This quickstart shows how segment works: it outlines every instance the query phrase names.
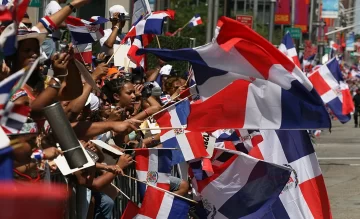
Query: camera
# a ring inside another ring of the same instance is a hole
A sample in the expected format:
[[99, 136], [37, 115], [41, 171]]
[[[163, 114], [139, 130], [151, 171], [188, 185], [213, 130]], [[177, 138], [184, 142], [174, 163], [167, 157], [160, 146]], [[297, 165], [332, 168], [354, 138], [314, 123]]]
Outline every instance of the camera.
[[151, 96], [160, 96], [162, 93], [161, 89], [157, 84], [156, 82], [145, 82], [144, 85], [144, 87], [141, 94], [142, 94], [142, 98], [146, 99], [150, 97]]

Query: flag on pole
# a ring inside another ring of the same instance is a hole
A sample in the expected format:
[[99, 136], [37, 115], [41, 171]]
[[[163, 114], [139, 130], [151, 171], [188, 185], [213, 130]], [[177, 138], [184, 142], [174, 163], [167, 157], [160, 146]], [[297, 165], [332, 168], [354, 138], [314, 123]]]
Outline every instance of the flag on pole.
[[202, 201], [203, 209], [198, 214], [200, 218], [263, 218], [269, 210], [273, 203], [277, 200], [279, 195], [288, 181], [291, 171], [287, 168], [251, 157], [243, 153], [234, 151], [228, 151], [233, 155], [220, 166], [213, 166], [214, 174], [211, 176], [202, 180], [193, 179], [192, 183], [198, 197]]
[[176, 50], [156, 49], [141, 49], [138, 53], [142, 54], [146, 52], [153, 53], [165, 61], [174, 60], [188, 61], [192, 64], [199, 93], [204, 102], [197, 104], [192, 103], [187, 125], [187, 130], [200, 132], [231, 128], [252, 129], [266, 128], [271, 129], [307, 129], [326, 128], [330, 127], [331, 121], [321, 99], [306, 76], [292, 61], [261, 36], [244, 25], [229, 18], [220, 17], [222, 24], [219, 33], [213, 42], [200, 47]]
[[172, 165], [182, 162], [187, 161], [194, 159], [209, 156], [205, 148], [204, 143], [203, 135], [199, 132], [193, 132], [185, 130], [184, 129], [187, 123], [187, 117], [189, 114], [189, 106], [190, 104], [188, 100], [185, 100], [170, 107], [165, 111], [154, 116], [157, 122], [160, 127], [172, 127], [175, 129], [161, 130], [160, 136], [160, 140], [162, 143], [164, 148], [177, 148], [181, 150], [173, 150], [173, 160]]
[[296, 49], [294, 45], [293, 40], [289, 32], [287, 32], [283, 38], [281, 43], [279, 47], [279, 50], [287, 56], [291, 60], [300, 68], [301, 68], [299, 58], [298, 58]]
[[[166, 190], [170, 190], [170, 182], [169, 177], [171, 174], [172, 165], [171, 167], [172, 155], [171, 150], [161, 149], [162, 150], [154, 149], [142, 149], [140, 150], [136, 150], [136, 155], [135, 159], [136, 163], [136, 169], [137, 177], [140, 181], [144, 181], [152, 185], [162, 188]], [[145, 192], [147, 188], [147, 184], [139, 183], [138, 186], [140, 193], [141, 197], [144, 197]]]
[[75, 17], [69, 16], [65, 21], [72, 37], [72, 41], [74, 45], [76, 45], [92, 43], [98, 40], [103, 37], [104, 34], [100, 26], [100, 24], [104, 23], [108, 20], [106, 19], [99, 19], [99, 18], [93, 22], [82, 19]]
[[190, 27], [194, 27], [202, 24], [203, 23], [201, 18], [199, 14], [196, 14], [189, 22], [188, 26]]
[[263, 137], [264, 141], [250, 151], [249, 155], [265, 161], [287, 167], [291, 169], [291, 176], [282, 192], [268, 213], [266, 218], [332, 218], [331, 214], [330, 205], [324, 181], [314, 148], [308, 133], [304, 130], [260, 130]]
[[189, 209], [190, 207], [188, 202], [182, 199], [149, 186], [145, 194], [145, 196], [138, 214], [134, 219], [155, 219], [176, 218], [183, 219], [187, 218]]
[[314, 87], [321, 97], [324, 102], [331, 110], [340, 122], [344, 123], [348, 122], [351, 118], [350, 112], [354, 107], [350, 93], [349, 89], [346, 88], [346, 83], [342, 82], [341, 85], [336, 78], [342, 78], [341, 72], [336, 72], [341, 69], [339, 69], [339, 65], [337, 60], [334, 58], [313, 72], [308, 76]]

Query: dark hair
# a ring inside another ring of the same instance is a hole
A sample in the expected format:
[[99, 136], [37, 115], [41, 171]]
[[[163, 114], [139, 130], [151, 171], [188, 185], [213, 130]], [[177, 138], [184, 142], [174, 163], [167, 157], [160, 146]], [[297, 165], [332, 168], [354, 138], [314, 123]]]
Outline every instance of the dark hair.
[[26, 12], [23, 17], [24, 18], [28, 18], [29, 20], [29, 16]]
[[131, 83], [131, 81], [124, 79], [126, 78], [120, 77], [122, 78], [118, 78], [106, 81], [105, 82], [104, 86], [102, 87], [102, 91], [106, 96], [109, 102], [112, 104], [116, 103], [116, 101], [113, 96], [115, 93], [119, 93], [122, 89], [126, 83]]

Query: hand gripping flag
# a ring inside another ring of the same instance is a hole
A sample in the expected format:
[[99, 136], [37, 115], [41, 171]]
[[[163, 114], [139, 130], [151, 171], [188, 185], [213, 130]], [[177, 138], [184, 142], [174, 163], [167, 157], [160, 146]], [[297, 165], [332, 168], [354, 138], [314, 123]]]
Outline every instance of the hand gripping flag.
[[137, 216], [134, 217], [134, 219], [163, 219], [168, 218], [185, 219], [188, 217], [189, 205], [186, 201], [182, 199], [172, 195], [156, 189], [152, 187], [149, 187], [146, 192], [142, 205], [139, 211]]
[[220, 166], [213, 166], [214, 174], [211, 176], [202, 180], [193, 180], [193, 185], [203, 204], [204, 208], [198, 217], [202, 218], [262, 218], [268, 212], [270, 207], [277, 199], [289, 179], [290, 173], [289, 169], [263, 161], [257, 159], [240, 152], [233, 151], [233, 156]]
[[[161, 149], [143, 149], [141, 150], [136, 150], [136, 155], [135, 159], [136, 161], [136, 168], [137, 178], [142, 181], [145, 181], [150, 184], [164, 189], [169, 190], [170, 186], [169, 176], [171, 175], [171, 163], [172, 157], [171, 150]], [[144, 197], [145, 192], [147, 188], [146, 189], [146, 184], [140, 183], [138, 185], [141, 197]]]
[[312, 84], [300, 69], [288, 58], [265, 39], [247, 27], [229, 18], [220, 17], [222, 24], [219, 33], [213, 42], [200, 47], [176, 50], [156, 49], [145, 49], [139, 50], [138, 54], [149, 52], [158, 56], [163, 60], [181, 60], [188, 61], [192, 64], [199, 93], [204, 102], [192, 105], [188, 119], [187, 130], [192, 131], [210, 131], [229, 128], [256, 129], [262, 128], [271, 129], [305, 129], [328, 128], [331, 124], [329, 116], [320, 97], [313, 88]]
[[287, 32], [283, 38], [281, 43], [279, 46], [279, 50], [287, 56], [291, 60], [300, 68], [301, 68], [299, 59], [297, 55], [296, 49], [294, 45], [293, 40], [289, 32]]
[[188, 26], [191, 27], [197, 26], [202, 24], [203, 23], [199, 14], [196, 14], [189, 22]]
[[249, 155], [265, 161], [285, 166], [291, 169], [291, 174], [290, 178], [278, 199], [273, 205], [266, 218], [273, 219], [290, 219], [294, 218], [305, 219], [311, 218], [332, 219], [330, 205], [324, 181], [314, 148], [312, 144], [308, 133], [304, 130], [276, 130], [260, 130], [264, 140], [259, 145], [249, 152]]
[[[323, 65], [308, 76], [313, 85], [316, 90], [320, 95], [325, 104], [329, 107], [336, 117], [338, 118], [340, 122], [344, 123], [348, 122], [351, 118], [348, 108], [349, 104], [351, 109], [353, 105], [351, 97], [350, 92], [346, 92], [346, 84], [342, 82], [342, 88], [336, 78], [341, 76], [335, 71], [338, 71], [338, 61], [334, 58], [327, 63]], [[334, 74], [331, 73], [334, 72]]]
[[190, 104], [188, 100], [185, 100], [170, 107], [165, 111], [159, 114], [154, 117], [160, 127], [173, 127], [174, 129], [161, 130], [160, 136], [160, 140], [162, 143], [164, 148], [178, 148], [181, 150], [173, 150], [173, 165], [181, 162], [188, 161], [194, 159], [209, 156], [205, 148], [202, 134], [199, 132], [191, 132], [183, 129], [187, 126], [186, 125], [187, 117], [189, 113], [189, 106]]

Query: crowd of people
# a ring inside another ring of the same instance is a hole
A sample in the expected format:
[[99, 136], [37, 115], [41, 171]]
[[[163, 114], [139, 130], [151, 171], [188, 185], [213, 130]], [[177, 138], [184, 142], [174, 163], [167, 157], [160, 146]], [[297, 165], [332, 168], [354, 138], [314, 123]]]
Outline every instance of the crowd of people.
[[[87, 191], [80, 202], [82, 207], [76, 218], [112, 218], [114, 202], [110, 195], [105, 192], [107, 187], [118, 177], [134, 164], [134, 151], [127, 152], [106, 163], [108, 156], [103, 149], [90, 141], [98, 139], [110, 145], [116, 149], [124, 152], [124, 148], [142, 148], [161, 147], [160, 134], [153, 134], [149, 131], [138, 131], [139, 126], [146, 124], [146, 119], [163, 108], [167, 103], [177, 101], [181, 92], [188, 87], [188, 80], [174, 74], [175, 70], [160, 59], [156, 68], [145, 71], [142, 67], [131, 68], [124, 70], [124, 66], [115, 66], [112, 57], [114, 45], [120, 43], [124, 36], [123, 29], [125, 24], [129, 19], [129, 13], [120, 5], [113, 5], [108, 12], [112, 28], [104, 30], [104, 36], [100, 39], [101, 51], [93, 56], [93, 63], [82, 63], [87, 67], [99, 89], [96, 89], [86, 82], [79, 72], [74, 55], [74, 48], [70, 43], [60, 48], [61, 32], [67, 27], [64, 21], [73, 12], [86, 4], [89, 0], [74, 0], [62, 8], [59, 4], [67, 2], [64, 0], [52, 1], [46, 6], [44, 16], [53, 25], [47, 26], [42, 22], [33, 25], [26, 13], [19, 26], [17, 38], [18, 45], [15, 53], [9, 56], [5, 55], [1, 70], [1, 81], [24, 68], [28, 68], [40, 58], [39, 62], [25, 85], [11, 96], [10, 101], [16, 104], [29, 106], [31, 111], [25, 124], [20, 132], [8, 136], [12, 140], [16, 139], [22, 143], [21, 147], [14, 149], [14, 166], [13, 173], [15, 181], [34, 183], [44, 181], [51, 181], [52, 175], [59, 174], [59, 169], [53, 160], [59, 156], [64, 156], [64, 152], [58, 147], [52, 128], [46, 120], [43, 113], [43, 109], [57, 102], [61, 103], [64, 112], [83, 148], [90, 154], [96, 165], [77, 171], [64, 177], [68, 185]], [[177, 194], [184, 196], [188, 194], [189, 188], [189, 182], [173, 176], [170, 180], [170, 190]], [[2, 22], [0, 31], [4, 31], [11, 22]], [[161, 91], [156, 94], [151, 91], [155, 88]]]

